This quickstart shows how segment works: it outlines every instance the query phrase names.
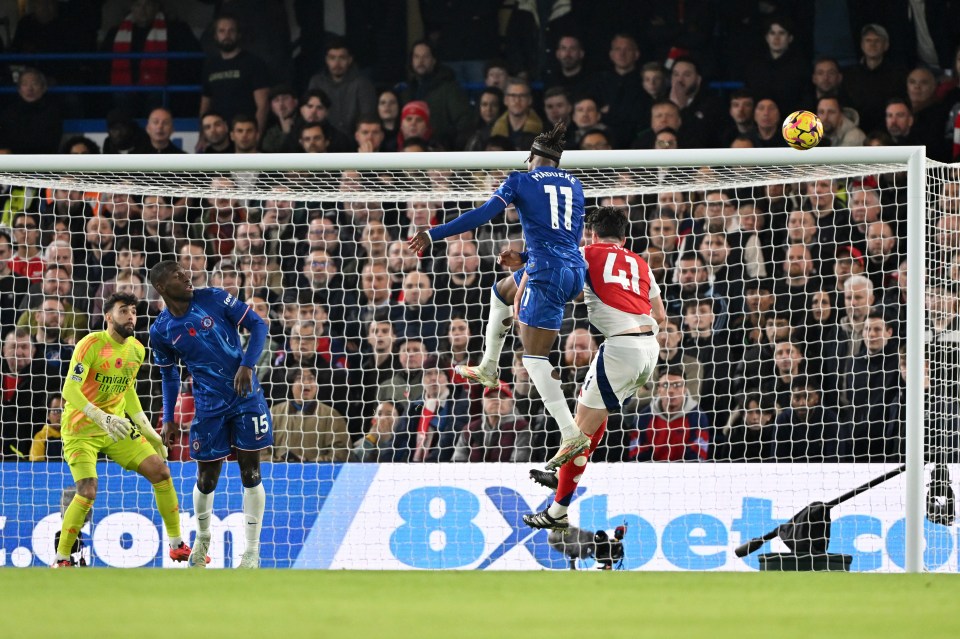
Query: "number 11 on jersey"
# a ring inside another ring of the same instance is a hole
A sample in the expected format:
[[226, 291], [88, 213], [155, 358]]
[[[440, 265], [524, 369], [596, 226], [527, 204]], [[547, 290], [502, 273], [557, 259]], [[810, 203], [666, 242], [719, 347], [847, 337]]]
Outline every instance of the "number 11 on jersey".
[[568, 230], [572, 230], [573, 200], [573, 188], [565, 186], [559, 187], [559, 197], [558, 194], [558, 187], [550, 184], [546, 184], [542, 186], [549, 197], [551, 213], [551, 224], [552, 228], [556, 229], [560, 228], [559, 223], [559, 199], [562, 198], [564, 205], [564, 227]]

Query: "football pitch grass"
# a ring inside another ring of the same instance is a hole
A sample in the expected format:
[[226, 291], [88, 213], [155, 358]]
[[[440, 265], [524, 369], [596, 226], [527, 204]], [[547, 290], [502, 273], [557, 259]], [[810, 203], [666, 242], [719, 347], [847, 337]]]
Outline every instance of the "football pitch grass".
[[140, 639], [337, 637], [494, 638], [505, 637], [542, 638], [687, 637], [700, 639], [799, 637], [809, 638], [960, 637], [960, 623], [956, 615], [960, 575], [904, 575], [783, 573], [501, 572], [396, 572], [268, 570], [254, 571], [221, 571], [85, 569], [63, 570], [37, 569], [0, 569], [1, 636], [16, 639], [58, 637], [125, 638]]

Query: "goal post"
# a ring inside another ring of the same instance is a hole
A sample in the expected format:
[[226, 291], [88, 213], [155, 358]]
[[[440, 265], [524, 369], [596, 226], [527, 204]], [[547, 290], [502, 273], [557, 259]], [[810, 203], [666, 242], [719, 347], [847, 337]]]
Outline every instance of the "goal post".
[[[266, 201], [291, 200], [305, 232], [288, 236], [260, 237], [268, 248], [260, 249], [276, 272], [278, 284], [260, 287], [274, 295], [266, 305], [278, 327], [275, 349], [264, 361], [277, 385], [283, 384], [290, 394], [294, 383], [275, 373], [288, 366], [294, 328], [317, 325], [317, 337], [324, 342], [330, 362], [305, 367], [327, 367], [318, 400], [325, 401], [324, 389], [329, 389], [331, 406], [348, 424], [347, 438], [327, 452], [323, 437], [297, 439], [299, 448], [273, 465], [331, 461], [344, 463], [329, 470], [321, 468], [299, 483], [290, 478], [301, 471], [285, 467], [275, 471], [293, 494], [282, 500], [268, 497], [267, 509], [277, 531], [267, 530], [263, 545], [276, 541], [264, 565], [315, 567], [487, 567], [517, 569], [564, 565], [547, 546], [547, 535], [525, 538], [522, 530], [514, 530], [534, 559], [517, 557], [482, 535], [486, 512], [494, 508], [485, 502], [473, 512], [466, 505], [484, 497], [482, 485], [511, 486], [525, 480], [526, 468], [538, 466], [556, 431], [556, 425], [541, 413], [517, 414], [534, 433], [531, 437], [533, 452], [513, 457], [490, 455], [491, 445], [481, 437], [474, 442], [464, 434], [471, 422], [484, 419], [484, 397], [479, 392], [455, 397], [462, 405], [451, 404], [450, 437], [437, 432], [440, 463], [430, 467], [414, 462], [417, 426], [398, 406], [413, 403], [398, 390], [394, 396], [380, 391], [394, 382], [396, 376], [383, 379], [366, 374], [368, 347], [367, 329], [383, 314], [374, 313], [374, 302], [364, 297], [364, 266], [381, 258], [364, 253], [368, 225], [386, 229], [386, 243], [403, 241], [416, 223], [413, 202], [429, 202], [427, 223], [448, 220], [487, 199], [508, 171], [525, 169], [523, 152], [401, 154], [104, 155], [0, 156], [0, 185], [32, 189], [39, 208], [55, 207], [58, 193], [80, 193], [88, 216], [104, 214], [101, 204], [113, 194], [128, 195], [139, 203], [152, 196], [173, 200], [191, 221], [169, 238], [136, 238], [154, 247], [166, 242], [178, 252], [183, 245], [198, 239], [207, 262], [204, 280], [225, 276], [216, 266], [217, 260], [240, 272], [243, 260], [261, 255], [252, 249], [220, 248], [220, 240], [210, 236], [210, 229], [216, 225], [235, 228], [238, 222], [221, 222], [207, 217], [207, 200], [223, 199], [239, 209], [264, 211]], [[663, 208], [671, 211], [663, 218], [676, 220], [679, 246], [674, 253], [661, 255], [664, 289], [677, 294], [671, 315], [680, 323], [684, 339], [693, 334], [685, 319], [691, 300], [677, 280], [680, 256], [700, 255], [703, 261], [722, 250], [701, 247], [701, 241], [706, 235], [736, 236], [741, 244], [724, 246], [725, 255], [737, 255], [736, 277], [727, 282], [730, 293], [711, 293], [711, 309], [718, 317], [707, 329], [711, 341], [720, 329], [729, 337], [734, 329], [726, 323], [749, 313], [743, 303], [747, 286], [762, 281], [774, 290], [784, 290], [786, 278], [779, 273], [787, 262], [787, 246], [803, 243], [808, 224], [801, 218], [796, 229], [788, 230], [787, 221], [793, 209], [805, 213], [816, 208], [817, 195], [802, 185], [831, 180], [836, 196], [851, 198], [855, 185], [873, 177], [871, 190], [896, 212], [890, 222], [899, 245], [905, 247], [905, 301], [896, 302], [904, 316], [896, 318], [905, 348], [903, 359], [906, 367], [902, 434], [881, 434], [880, 448], [890, 451], [902, 445], [902, 451], [883, 455], [866, 454], [857, 460], [837, 453], [805, 453], [794, 460], [768, 451], [777, 448], [778, 440], [763, 440], [763, 457], [715, 459], [713, 455], [737, 428], [748, 430], [742, 421], [748, 398], [758, 393], [776, 399], [774, 420], [790, 409], [791, 385], [799, 379], [816, 377], [820, 401], [829, 394], [836, 405], [838, 434], [812, 436], [824, 450], [852, 444], [857, 403], [851, 390], [835, 386], [858, 369], [839, 372], [823, 362], [843, 359], [814, 343], [813, 349], [821, 359], [801, 373], [784, 369], [782, 375], [772, 352], [780, 337], [764, 340], [765, 326], [744, 324], [737, 335], [759, 334], [754, 341], [735, 344], [738, 352], [758, 352], [756, 363], [728, 360], [693, 359], [702, 373], [698, 396], [688, 383], [686, 390], [688, 398], [696, 397], [712, 432], [699, 468], [689, 463], [630, 465], [627, 460], [637, 441], [643, 410], [657, 400], [655, 388], [643, 390], [617, 423], [620, 452], [611, 452], [613, 445], [602, 444], [604, 457], [588, 467], [581, 488], [589, 498], [592, 480], [604, 489], [581, 511], [576, 501], [571, 508], [571, 524], [595, 527], [607, 526], [606, 505], [622, 502], [625, 509], [658, 508], [664, 512], [645, 518], [628, 509], [631, 526], [627, 541], [628, 552], [639, 553], [649, 528], [659, 549], [635, 567], [674, 569], [717, 566], [727, 569], [756, 568], [755, 563], [735, 563], [732, 548], [748, 539], [745, 525], [729, 510], [713, 512], [711, 501], [717, 495], [750, 485], [763, 486], [763, 499], [776, 495], [774, 510], [766, 519], [782, 521], [812, 500], [828, 500], [902, 462], [907, 467], [903, 478], [865, 501], [860, 514], [868, 513], [871, 505], [884, 507], [889, 511], [878, 525], [882, 532], [865, 532], [857, 528], [859, 515], [848, 517], [837, 536], [842, 538], [843, 552], [856, 550], [858, 535], [889, 535], [882, 558], [862, 561], [860, 569], [916, 572], [947, 567], [945, 562], [925, 559], [933, 543], [944, 538], [926, 531], [926, 488], [929, 475], [930, 431], [950, 426], [950, 402], [931, 403], [930, 393], [948, 385], [946, 380], [931, 380], [930, 390], [924, 384], [929, 336], [930, 309], [926, 276], [931, 259], [937, 260], [937, 273], [949, 268], [952, 252], [930, 249], [945, 210], [930, 217], [927, 207], [960, 180], [960, 168], [926, 161], [924, 147], [843, 147], [797, 151], [790, 149], [711, 149], [647, 151], [566, 151], [560, 166], [572, 172], [582, 181], [589, 206], [605, 199], [629, 202], [633, 248], [639, 252], [648, 242], [642, 233]], [[434, 365], [439, 370], [456, 359], [445, 333], [453, 319], [464, 317], [472, 336], [469, 353], [472, 358], [482, 346], [482, 331], [475, 330], [488, 299], [488, 292], [473, 289], [462, 295], [447, 272], [429, 273], [430, 295], [414, 320], [405, 313], [414, 305], [403, 297], [418, 287], [406, 281], [410, 270], [395, 272], [388, 266], [390, 298], [382, 303], [388, 311], [393, 330], [421, 331], [398, 336], [392, 354], [398, 356], [403, 339], [422, 342], [427, 363], [420, 364], [420, 372]], [[53, 463], [33, 467], [4, 458], [4, 476], [19, 472], [33, 481], [0, 485], [0, 520], [6, 516], [7, 533], [16, 526], [21, 539], [41, 537], [35, 525], [44, 517], [42, 504], [29, 511], [16, 509], [16, 504], [38, 480], [37, 474], [48, 473], [50, 485], [69, 484], [69, 474]], [[339, 285], [315, 291], [303, 264], [316, 249], [334, 255], [320, 244], [313, 244], [305, 229], [310, 219], [319, 219], [355, 225], [347, 229], [335, 228], [338, 246], [349, 236], [354, 245], [336, 255]], [[397, 423], [408, 423], [403, 453], [394, 459], [379, 458], [379, 467], [355, 461], [355, 451], [371, 433], [386, 396], [396, 397]], [[492, 259], [505, 242], [517, 241], [518, 223], [499, 219], [469, 239], [479, 247], [483, 282], [504, 275], [492, 266]], [[793, 336], [784, 340], [798, 345], [797, 356], [805, 357], [811, 333], [805, 319], [810, 309], [791, 306], [792, 302], [769, 313], [754, 312], [759, 322], [787, 317]], [[565, 340], [571, 328], [585, 329], [585, 314], [582, 307], [567, 314], [555, 358], [567, 374], [565, 389], [575, 393], [578, 369], [584, 368], [574, 354], [570, 363], [564, 359]], [[871, 256], [857, 247], [867, 247], [865, 233], [857, 240], [830, 239], [829, 261], [840, 251], [866, 265]], [[671, 544], [677, 547], [726, 546], [723, 563], [700, 562], [693, 550], [685, 560], [670, 551]], [[25, 541], [5, 549], [8, 563], [40, 561], [46, 551], [33, 549], [34, 560], [26, 557], [31, 545]], [[612, 489], [622, 479], [650, 482], [643, 490], [659, 491], [658, 502], [634, 499], [627, 484]], [[177, 467], [181, 510], [189, 513], [190, 463]], [[274, 510], [286, 507], [320, 510], [318, 521], [328, 525], [335, 515], [334, 531], [317, 529], [321, 524], [308, 524], [302, 514]], [[59, 236], [53, 222], [74, 214], [67, 205], [59, 213], [39, 216], [46, 225], [44, 244]], [[84, 249], [85, 218], [80, 226], [68, 223], [63, 231], [75, 252]], [[362, 526], [377, 526], [377, 515], [390, 522], [372, 532], [370, 549], [350, 537]], [[689, 492], [700, 480], [704, 485], [704, 494], [671, 509], [671, 495], [681, 501], [673, 486]], [[844, 312], [843, 287], [829, 290], [835, 321]], [[365, 211], [363, 216], [341, 215], [344, 210], [376, 201], [380, 219]], [[427, 511], [417, 529], [402, 514], [413, 503]], [[125, 561], [145, 563], [121, 565], [160, 565], [161, 561], [144, 550], [142, 556], [130, 551]], [[713, 220], [707, 208], [711, 193], [722, 193], [724, 211]], [[83, 286], [90, 311], [97, 308], [94, 297], [103, 282], [91, 280]], [[829, 228], [815, 242], [829, 243], [821, 237], [847, 237], [854, 224], [847, 220], [843, 229]], [[703, 265], [711, 290], [727, 263]], [[283, 318], [285, 307], [312, 307], [316, 316]], [[773, 212], [767, 209], [773, 188], [783, 189], [774, 229]], [[660, 202], [661, 194], [679, 192], [687, 213], [678, 212], [679, 204]], [[932, 549], [939, 559], [949, 554], [956, 570], [958, 552], [950, 540], [950, 548]], [[741, 226], [740, 214], [757, 216], [767, 228]], [[430, 260], [434, 266], [446, 267], [449, 257], [438, 248]], [[420, 501], [411, 491], [420, 485], [439, 487]], [[224, 530], [236, 531], [235, 513], [222, 516]], [[484, 551], [457, 557], [458, 549], [473, 544]], [[506, 502], [506, 489], [496, 497], [486, 494], [500, 509]], [[10, 225], [17, 211], [8, 207], [1, 224]], [[20, 323], [24, 311], [36, 311], [39, 307], [17, 306], [16, 315]], [[521, 384], [522, 372], [510, 370], [511, 385]], [[159, 399], [156, 383], [148, 384], [155, 408]], [[538, 494], [525, 484], [516, 495]], [[758, 386], [750, 386], [742, 375], [754, 375]], [[876, 277], [895, 281], [888, 268]], [[842, 222], [821, 222], [817, 211], [813, 223], [831, 226]], [[501, 367], [510, 367], [510, 352], [501, 359]], [[326, 482], [319, 500], [311, 491]], [[222, 237], [234, 248], [233, 230]], [[822, 465], [829, 477], [817, 477], [817, 465]], [[474, 457], [488, 464], [457, 463]], [[722, 521], [726, 528], [712, 530], [713, 520]], [[803, 303], [817, 291], [803, 289]], [[934, 445], [948, 446], [952, 440], [945, 436]], [[960, 217], [960, 192], [956, 192], [956, 215]], [[24, 240], [7, 229], [15, 245]], [[834, 207], [849, 212], [849, 200]], [[16, 521], [17, 517], [38, 517], [34, 522]], [[511, 515], [501, 510], [501, 514], [514, 529]], [[536, 399], [525, 398], [525, 407], [536, 406]], [[425, 383], [409, 385], [421, 394]], [[324, 559], [307, 556], [305, 547]], [[829, 388], [823, 377], [836, 377]], [[945, 375], [939, 367], [930, 376]], [[45, 296], [33, 294], [31, 304]], [[355, 492], [369, 491], [361, 500]], [[740, 497], [727, 495], [733, 505]], [[287, 397], [278, 393], [276, 405]], [[858, 333], [852, 340], [859, 344], [862, 336]], [[858, 397], [880, 397], [866, 392]], [[231, 564], [220, 555], [220, 565]], [[386, 489], [380, 497], [371, 492]], [[894, 518], [897, 511], [905, 521]], [[136, 490], [148, 492], [146, 485]], [[106, 482], [103, 491], [112, 490]]]

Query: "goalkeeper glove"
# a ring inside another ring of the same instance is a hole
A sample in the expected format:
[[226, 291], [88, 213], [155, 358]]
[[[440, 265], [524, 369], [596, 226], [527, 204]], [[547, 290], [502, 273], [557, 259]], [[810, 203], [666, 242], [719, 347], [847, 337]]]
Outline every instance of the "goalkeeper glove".
[[141, 434], [146, 438], [148, 442], [162, 459], [168, 460], [168, 450], [161, 437], [151, 425], [145, 413], [142, 411], [132, 416], [133, 421], [140, 430]]
[[119, 441], [127, 437], [133, 429], [132, 424], [125, 418], [110, 414], [97, 407], [93, 403], [88, 403], [81, 411], [95, 423], [115, 442]]

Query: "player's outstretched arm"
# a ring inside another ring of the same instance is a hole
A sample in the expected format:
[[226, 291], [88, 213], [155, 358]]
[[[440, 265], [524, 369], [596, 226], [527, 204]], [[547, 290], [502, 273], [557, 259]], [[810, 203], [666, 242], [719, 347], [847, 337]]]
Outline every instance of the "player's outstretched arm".
[[479, 207], [463, 214], [448, 223], [436, 226], [428, 231], [423, 231], [414, 236], [408, 243], [410, 249], [420, 254], [431, 245], [433, 241], [456, 235], [475, 229], [481, 225], [486, 223], [506, 208], [507, 204], [499, 195], [494, 195], [485, 203]]
[[239, 396], [246, 396], [252, 391], [253, 379], [253, 370], [263, 351], [268, 331], [267, 325], [259, 315], [247, 306], [248, 309], [240, 320], [239, 325], [250, 330], [250, 337], [243, 357], [234, 379], [234, 388]]
[[159, 434], [155, 431], [142, 407], [142, 405], [136, 392], [136, 388], [134, 383], [126, 392], [124, 397], [126, 414], [131, 418], [133, 423], [140, 431], [154, 449], [157, 454], [165, 461], [168, 457], [168, 450]]
[[162, 437], [166, 446], [172, 446], [175, 442], [177, 431], [174, 422], [174, 413], [180, 386], [179, 370], [172, 365], [160, 367], [162, 384], [161, 382], [163, 413]]

